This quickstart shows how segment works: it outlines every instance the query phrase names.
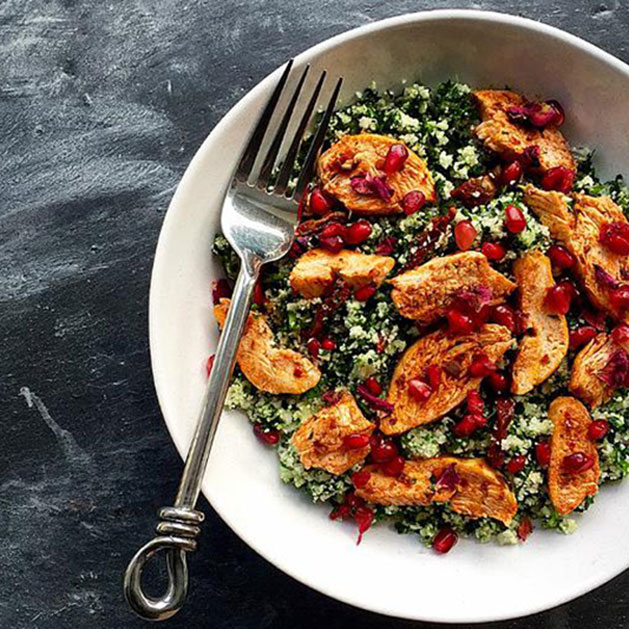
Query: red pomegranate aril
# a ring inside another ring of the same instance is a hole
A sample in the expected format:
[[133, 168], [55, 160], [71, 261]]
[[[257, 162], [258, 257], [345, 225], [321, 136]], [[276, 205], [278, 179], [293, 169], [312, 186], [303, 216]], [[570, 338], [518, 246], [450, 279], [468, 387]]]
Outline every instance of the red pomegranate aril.
[[320, 188], [316, 187], [312, 190], [310, 197], [310, 208], [313, 214], [321, 216], [328, 214], [333, 209], [333, 203], [325, 193]]
[[575, 264], [576, 260], [573, 254], [561, 245], [554, 244], [550, 246], [547, 252], [553, 266], [557, 269], [563, 270], [572, 268]]
[[629, 349], [629, 324], [622, 324], [616, 325], [611, 332], [611, 337], [614, 342], [615, 343], [626, 349]]
[[368, 239], [372, 232], [371, 224], [365, 219], [361, 219], [354, 223], [347, 228], [345, 232], [345, 241], [351, 245], [357, 245], [362, 243]]
[[526, 227], [526, 220], [521, 209], [514, 205], [510, 204], [505, 208], [505, 226], [508, 231], [513, 234], [521, 233]]
[[426, 371], [427, 380], [433, 391], [437, 389], [440, 385], [443, 371], [442, 368], [436, 365], [430, 365]]
[[361, 507], [365, 504], [364, 500], [358, 496], [352, 490], [346, 494], [345, 499], [345, 503], [352, 509], [357, 509]]
[[375, 247], [375, 253], [379, 255], [389, 255], [394, 252], [397, 240], [393, 236], [388, 236], [380, 243]]
[[563, 166], [557, 166], [547, 170], [542, 177], [541, 182], [541, 187], [546, 190], [552, 190], [561, 192], [567, 194], [572, 188], [576, 172]]
[[435, 551], [441, 554], [448, 553], [457, 542], [458, 538], [455, 532], [450, 527], [445, 527], [438, 532], [433, 540], [432, 547]]
[[507, 252], [504, 246], [499, 243], [486, 242], [481, 245], [481, 251], [485, 256], [488, 260], [495, 261], [499, 261], [505, 256]]
[[331, 238], [336, 236], [340, 236], [344, 240], [347, 230], [346, 226], [338, 222], [332, 222], [323, 227], [320, 233], [320, 238]]
[[484, 411], [484, 402], [480, 394], [477, 390], [473, 390], [468, 392], [466, 400], [466, 405], [468, 412], [473, 415], [482, 414]]
[[508, 328], [513, 334], [518, 327], [517, 322], [516, 312], [510, 307], [503, 304], [495, 305], [491, 310], [490, 317], [492, 321]]
[[477, 232], [471, 221], [466, 219], [461, 221], [455, 225], [454, 230], [455, 241], [458, 247], [461, 251], [467, 251], [472, 247], [473, 243], [477, 236]]
[[351, 515], [351, 510], [348, 504], [342, 504], [337, 507], [333, 509], [329, 516], [330, 520], [336, 520], [338, 519], [343, 520]]
[[364, 383], [368, 390], [371, 394], [377, 396], [381, 394], [382, 388], [378, 381], [372, 376], [365, 379]]
[[577, 349], [592, 340], [598, 333], [594, 327], [590, 326], [583, 326], [569, 331], [569, 344], [571, 349]]
[[521, 177], [523, 173], [523, 169], [521, 163], [518, 161], [513, 161], [503, 167], [501, 175], [501, 181], [503, 185], [512, 185], [516, 183]]
[[256, 436], [264, 442], [270, 445], [276, 445], [279, 441], [279, 431], [271, 429], [266, 430], [258, 423], [253, 424], [253, 430]]
[[359, 533], [357, 541], [358, 546], [361, 542], [364, 534], [370, 527], [372, 523], [374, 518], [374, 514], [372, 510], [365, 506], [361, 506], [356, 509], [354, 515], [354, 519], [358, 526], [358, 531]]
[[605, 420], [595, 420], [590, 423], [587, 434], [589, 440], [593, 441], [597, 441], [605, 437], [609, 431], [610, 427], [609, 423]]
[[481, 354], [474, 357], [468, 369], [469, 374], [473, 377], [485, 377], [496, 371], [496, 366], [494, 362], [490, 360], [487, 356]]
[[385, 463], [380, 465], [380, 469], [385, 475], [393, 477], [399, 477], [402, 473], [404, 468], [405, 460], [402, 456], [397, 456]]
[[450, 309], [446, 314], [448, 322], [448, 327], [451, 333], [456, 334], [468, 334], [472, 332], [475, 326], [473, 319], [469, 316], [455, 309]]
[[580, 474], [590, 469], [595, 463], [594, 458], [582, 452], [578, 452], [565, 456], [562, 462], [563, 471], [568, 474]]
[[518, 473], [524, 469], [526, 462], [526, 458], [522, 455], [518, 455], [509, 460], [506, 467], [508, 472], [514, 475]]
[[330, 338], [326, 338], [321, 341], [321, 348], [327, 351], [332, 351], [336, 349], [336, 344], [334, 340]]
[[565, 284], [557, 284], [547, 290], [544, 300], [544, 305], [549, 313], [557, 315], [564, 315], [569, 312], [572, 298], [570, 287]]
[[371, 285], [361, 287], [354, 292], [354, 298], [359, 301], [366, 301], [372, 296], [376, 293], [377, 289], [376, 287]]
[[390, 175], [401, 170], [409, 156], [408, 150], [404, 144], [393, 144], [390, 148], [386, 156], [383, 167], [384, 172], [388, 175]]
[[533, 524], [530, 518], [525, 517], [518, 526], [517, 531], [517, 535], [519, 539], [523, 542], [529, 537], [533, 530]]
[[398, 454], [397, 448], [394, 442], [390, 440], [380, 440], [371, 440], [371, 459], [376, 463], [385, 463], [395, 458]]
[[319, 354], [320, 348], [320, 344], [319, 340], [315, 338], [312, 338], [307, 341], [306, 346], [308, 351], [313, 358], [317, 358]]
[[213, 304], [217, 304], [223, 298], [227, 298], [231, 297], [232, 291], [229, 282], [225, 279], [219, 279], [219, 280], [212, 282], [212, 298]]
[[503, 393], [508, 390], [509, 386], [509, 382], [506, 376], [496, 371], [492, 373], [487, 376], [487, 381], [493, 390], [499, 393]]
[[401, 202], [402, 209], [407, 216], [413, 214], [418, 211], [424, 206], [426, 199], [425, 194], [418, 190], [412, 190], [404, 196]]
[[361, 470], [354, 473], [351, 478], [352, 483], [356, 489], [360, 489], [365, 487], [369, 480], [371, 476], [370, 472], [365, 470]]
[[417, 378], [409, 380], [408, 387], [410, 396], [417, 402], [424, 402], [428, 400], [432, 394], [432, 387], [427, 383]]
[[565, 119], [565, 114], [562, 105], [556, 100], [548, 100], [545, 104], [553, 108], [555, 116], [552, 121], [552, 124], [558, 127], [564, 123]]
[[353, 434], [345, 436], [343, 440], [343, 444], [344, 448], [351, 450], [363, 448], [369, 445], [370, 439], [370, 435], [365, 433], [361, 434]]
[[625, 285], [622, 285], [617, 288], [611, 289], [609, 295], [610, 303], [615, 310], [622, 311], [629, 309], [629, 286]]
[[215, 357], [214, 353], [213, 355], [209, 356], [206, 362], [206, 372], [208, 379], [210, 375], [212, 370], [215, 358]]
[[469, 414], [464, 416], [462, 420], [455, 424], [453, 428], [453, 431], [456, 436], [460, 438], [469, 437], [475, 432], [478, 427], [478, 424], [475, 416]]
[[488, 419], [485, 415], [481, 414], [475, 414], [473, 415], [472, 416], [473, 420], [477, 428], [484, 428], [488, 423]]
[[541, 467], [546, 467], [549, 465], [551, 456], [551, 448], [549, 442], [540, 442], [535, 445], [535, 454], [537, 462]]
[[608, 250], [615, 254], [626, 256], [629, 255], [629, 223], [618, 221], [604, 224], [600, 231], [599, 240]]
[[342, 250], [344, 245], [344, 239], [340, 236], [332, 236], [328, 237], [320, 237], [319, 240], [321, 247], [333, 253], [337, 253]]

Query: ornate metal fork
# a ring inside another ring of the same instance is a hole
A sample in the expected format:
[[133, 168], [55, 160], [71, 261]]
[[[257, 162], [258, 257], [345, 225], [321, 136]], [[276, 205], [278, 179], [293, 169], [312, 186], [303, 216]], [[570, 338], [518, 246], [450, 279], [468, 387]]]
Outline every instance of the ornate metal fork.
[[[307, 65], [299, 79], [256, 176], [254, 167], [273, 115], [292, 68], [292, 59], [287, 65], [244, 150], [223, 204], [221, 219], [222, 232], [240, 257], [241, 266], [207, 386], [194, 437], [190, 447], [174, 505], [160, 509], [156, 536], [139, 550], [131, 560], [124, 575], [124, 594], [132, 609], [141, 617], [152, 620], [163, 620], [175, 614], [184, 603], [188, 588], [188, 574], [186, 553], [196, 550], [204, 514], [194, 509], [201, 489], [201, 484], [235, 362], [237, 348], [247, 319], [255, 284], [263, 264], [279, 259], [290, 250], [298, 217], [298, 208], [312, 174], [343, 79], [338, 78], [313, 138], [295, 186], [291, 189], [289, 184], [301, 143], [325, 80], [325, 70], [321, 75], [303, 112], [277, 175], [274, 170], [284, 138], [309, 70]], [[142, 572], [148, 559], [162, 549], [166, 554], [168, 586], [162, 597], [155, 598], [143, 593]]]

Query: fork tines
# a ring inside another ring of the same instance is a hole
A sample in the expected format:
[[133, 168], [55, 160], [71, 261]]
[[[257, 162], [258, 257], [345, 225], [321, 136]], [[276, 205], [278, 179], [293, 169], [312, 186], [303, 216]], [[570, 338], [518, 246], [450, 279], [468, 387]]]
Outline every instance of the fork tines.
[[[326, 70], [322, 72], [304, 109], [287, 151], [281, 161], [281, 166], [273, 182], [273, 177], [281, 147], [310, 68], [308, 63], [296, 85], [261, 165], [258, 176], [252, 184], [263, 190], [267, 190], [272, 183], [272, 193], [298, 202], [311, 179], [315, 163], [326, 136], [328, 126], [343, 81], [342, 76], [338, 78], [323, 114], [315, 131], [305, 160], [300, 170], [294, 190], [289, 190], [289, 182], [294, 171], [296, 159], [304, 136], [326, 78]], [[251, 176], [268, 128], [292, 69], [293, 63], [292, 58], [286, 65], [281, 77], [263, 111], [243, 153], [234, 178], [241, 183], [247, 182]]]

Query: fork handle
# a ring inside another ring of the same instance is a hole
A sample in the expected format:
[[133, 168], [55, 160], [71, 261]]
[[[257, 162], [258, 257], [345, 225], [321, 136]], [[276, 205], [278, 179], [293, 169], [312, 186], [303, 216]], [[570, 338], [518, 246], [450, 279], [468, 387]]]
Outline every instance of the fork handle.
[[[212, 369], [207, 382], [205, 394], [193, 439], [187, 457], [174, 506], [161, 509], [159, 514], [161, 519], [156, 528], [158, 535], [138, 550], [127, 567], [124, 578], [124, 594], [130, 606], [140, 617], [150, 620], [163, 620], [175, 614], [184, 603], [188, 588], [188, 575], [186, 554], [197, 549], [196, 537], [200, 534], [200, 526], [205, 514], [194, 509], [201, 489], [201, 484], [233, 371], [239, 342], [247, 319], [256, 281], [259, 275], [261, 260], [253, 255], [243, 260], [233, 293], [229, 310], [218, 345]], [[144, 567], [148, 559], [160, 551], [165, 551], [168, 576], [168, 586], [164, 594], [156, 598], [145, 594], [141, 581]]]

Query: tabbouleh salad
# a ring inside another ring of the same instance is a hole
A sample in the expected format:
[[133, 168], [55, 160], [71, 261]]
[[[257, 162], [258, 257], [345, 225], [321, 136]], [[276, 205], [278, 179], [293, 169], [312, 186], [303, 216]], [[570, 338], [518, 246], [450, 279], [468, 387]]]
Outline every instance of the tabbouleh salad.
[[[527, 190], [535, 186], [575, 213], [581, 195], [608, 199], [626, 215], [629, 211], [629, 193], [621, 177], [603, 183], [596, 175], [590, 151], [571, 150], [568, 167], [550, 164], [564, 113], [557, 102], [533, 103], [513, 92], [493, 90], [473, 93], [467, 85], [449, 81], [433, 89], [419, 83], [404, 86], [400, 94], [369, 87], [332, 116], [326, 149], [353, 135], [367, 142], [386, 135], [389, 148], [369, 173], [356, 173], [354, 155], [336, 157], [335, 174], [321, 172], [312, 186], [303, 226], [290, 255], [264, 268], [252, 313], [263, 315], [273, 333], [275, 345], [298, 353], [317, 370], [316, 384], [301, 394], [263, 392], [246, 377], [240, 357], [227, 398], [227, 407], [245, 412], [259, 437], [277, 449], [280, 479], [307, 493], [314, 502], [329, 502], [332, 519], [356, 521], [361, 536], [373, 522], [388, 521], [401, 533], [413, 533], [440, 552], [447, 552], [460, 536], [512, 545], [525, 540], [535, 525], [571, 534], [578, 527], [574, 514], [589, 509], [599, 485], [625, 477], [629, 470], [628, 389], [624, 388], [629, 366], [624, 345], [628, 338], [622, 299], [624, 259], [619, 267], [595, 269], [598, 279], [616, 300], [607, 309], [588, 288], [587, 261], [579, 258], [578, 245], [559, 238], [556, 225], [528, 202]], [[553, 350], [557, 366], [526, 393], [514, 393], [512, 369], [524, 337], [532, 335], [517, 288], [495, 305], [482, 290], [465, 295], [461, 306], [451, 294], [447, 312], [436, 321], [423, 322], [400, 313], [390, 279], [449, 256], [482, 254], [505, 280], [514, 283], [514, 260], [536, 251], [551, 266], [555, 284], [547, 289], [545, 318], [556, 330], [567, 329]], [[443, 374], [448, 365], [435, 363], [428, 374], [395, 374], [396, 366], [421, 338], [436, 334], [446, 345], [459, 335], [473, 335], [490, 322], [509, 327], [509, 341], [495, 361], [477, 351], [466, 368], [477, 377], [451, 408], [402, 432], [379, 433], [378, 426], [399, 402], [418, 408], [439, 396], [439, 387], [456, 387], [460, 373]], [[320, 294], [303, 296], [290, 281], [300, 258], [315, 249], [332, 260], [346, 251], [393, 260], [388, 278], [357, 288], [337, 279]], [[466, 472], [457, 460], [481, 461], [490, 486], [495, 480], [514, 501], [513, 513], [499, 517], [485, 505], [465, 503]], [[329, 443], [312, 443], [314, 431], [297, 439], [298, 428], [334, 409], [344, 391], [362, 422], [360, 431], [332, 436]], [[602, 338], [614, 350], [594, 376], [605, 390], [596, 400], [578, 394], [571, 380], [575, 357]], [[560, 441], [549, 413], [550, 401], [571, 399], [585, 416], [587, 436]], [[606, 223], [608, 242], [601, 234], [599, 246], [622, 258], [629, 253], [629, 237], [621, 219]], [[216, 235], [213, 251], [221, 260], [229, 281], [237, 276], [239, 262], [223, 235]], [[409, 182], [393, 183], [411, 157], [426, 170], [420, 193]], [[558, 476], [558, 492], [568, 490], [579, 493], [576, 506], [558, 509], [548, 490], [552, 471]], [[346, 470], [327, 471], [326, 450], [361, 452]], [[409, 463], [443, 460], [442, 468], [433, 466], [420, 493], [422, 469], [410, 473]], [[409, 397], [405, 402], [391, 398], [393, 379], [400, 377]], [[360, 208], [331, 192], [340, 180]], [[370, 199], [382, 205], [397, 203], [395, 212], [370, 212]], [[579, 477], [589, 474], [590, 488], [580, 493]], [[215, 290], [215, 299], [229, 295], [224, 281]], [[559, 446], [568, 448], [556, 462], [550, 458]], [[473, 313], [464, 311], [478, 297]], [[495, 95], [512, 100], [491, 102]], [[425, 186], [434, 188], [433, 201]], [[405, 499], [405, 486], [414, 494]]]

